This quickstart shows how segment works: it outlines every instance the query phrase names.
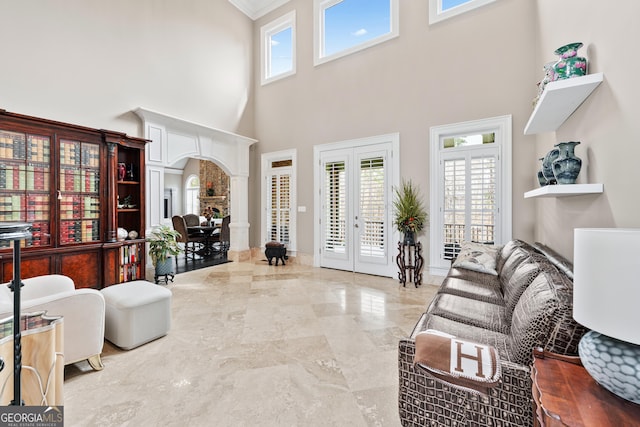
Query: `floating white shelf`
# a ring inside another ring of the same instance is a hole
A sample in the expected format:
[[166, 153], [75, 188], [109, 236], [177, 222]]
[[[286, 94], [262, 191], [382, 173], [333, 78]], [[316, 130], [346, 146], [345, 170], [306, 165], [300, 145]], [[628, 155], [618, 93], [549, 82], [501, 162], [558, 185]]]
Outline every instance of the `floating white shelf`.
[[535, 107], [525, 128], [524, 133], [526, 135], [534, 134], [547, 131], [555, 131], [584, 101], [603, 80], [603, 73], [596, 73], [583, 76], [560, 80], [548, 83], [545, 88], [543, 93]]
[[603, 193], [604, 187], [602, 183], [597, 183], [593, 184], [567, 184], [549, 185], [532, 190], [525, 193], [523, 198], [546, 197], [563, 197], [581, 195]]

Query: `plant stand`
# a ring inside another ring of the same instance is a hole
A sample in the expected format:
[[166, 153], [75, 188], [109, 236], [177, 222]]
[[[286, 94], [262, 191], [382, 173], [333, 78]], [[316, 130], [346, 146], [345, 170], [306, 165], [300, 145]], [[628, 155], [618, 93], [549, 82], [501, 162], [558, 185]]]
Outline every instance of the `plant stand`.
[[407, 278], [409, 282], [413, 282], [416, 288], [422, 284], [422, 268], [424, 263], [424, 259], [421, 254], [422, 247], [420, 242], [415, 242], [415, 244], [406, 244], [403, 242], [398, 242], [398, 254], [396, 258], [396, 262], [399, 268], [398, 278], [400, 283], [404, 286], [406, 286]]

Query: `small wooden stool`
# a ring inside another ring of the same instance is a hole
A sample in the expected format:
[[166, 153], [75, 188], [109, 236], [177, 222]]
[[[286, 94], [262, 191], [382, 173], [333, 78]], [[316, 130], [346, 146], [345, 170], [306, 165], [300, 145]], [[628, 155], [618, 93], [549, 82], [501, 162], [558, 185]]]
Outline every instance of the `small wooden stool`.
[[283, 265], [285, 265], [285, 260], [289, 258], [286, 254], [286, 248], [284, 244], [276, 241], [272, 241], [265, 244], [265, 255], [268, 260], [270, 266], [272, 263], [272, 259], [275, 258], [276, 260], [275, 265], [277, 266], [280, 259]]

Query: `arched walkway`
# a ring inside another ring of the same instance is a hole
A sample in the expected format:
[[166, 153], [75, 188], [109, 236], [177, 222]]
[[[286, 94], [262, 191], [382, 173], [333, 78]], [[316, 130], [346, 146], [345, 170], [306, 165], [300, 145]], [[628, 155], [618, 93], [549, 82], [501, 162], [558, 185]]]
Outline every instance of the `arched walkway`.
[[228, 258], [235, 260], [249, 259], [250, 255], [249, 241], [248, 202], [249, 148], [257, 140], [176, 118], [171, 116], [141, 108], [134, 111], [142, 120], [144, 125], [145, 137], [151, 141], [146, 147], [146, 223], [148, 228], [162, 222], [162, 200], [164, 189], [164, 169], [184, 158], [190, 157], [214, 161], [230, 176], [230, 202], [229, 211], [231, 216], [230, 231], [231, 245]]

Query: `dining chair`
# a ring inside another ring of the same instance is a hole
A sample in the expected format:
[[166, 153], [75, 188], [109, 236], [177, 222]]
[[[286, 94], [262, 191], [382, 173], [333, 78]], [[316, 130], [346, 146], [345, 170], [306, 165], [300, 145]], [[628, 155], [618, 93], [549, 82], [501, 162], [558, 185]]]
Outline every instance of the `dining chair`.
[[184, 243], [185, 249], [185, 259], [189, 259], [189, 255], [191, 252], [191, 259], [195, 260], [196, 253], [205, 242], [206, 238], [203, 233], [193, 233], [189, 234], [186, 222], [183, 216], [176, 215], [172, 217], [173, 228], [182, 236], [176, 240], [179, 242]]
[[186, 223], [187, 228], [190, 227], [199, 226], [200, 224], [200, 218], [198, 215], [194, 214], [184, 214], [183, 217]]
[[230, 245], [230, 231], [229, 227], [230, 221], [230, 216], [228, 215], [223, 218], [221, 226], [219, 233], [215, 233], [212, 237], [215, 239], [213, 245], [214, 250], [217, 252], [228, 252]]

